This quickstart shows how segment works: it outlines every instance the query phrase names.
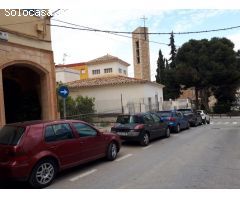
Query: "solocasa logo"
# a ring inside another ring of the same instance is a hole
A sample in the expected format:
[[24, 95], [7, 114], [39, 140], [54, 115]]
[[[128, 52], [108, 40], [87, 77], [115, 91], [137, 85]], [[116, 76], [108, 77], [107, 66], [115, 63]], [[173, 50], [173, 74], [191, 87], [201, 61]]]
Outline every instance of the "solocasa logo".
[[31, 16], [42, 17], [49, 16], [49, 17], [53, 15], [48, 11], [50, 10], [44, 9], [5, 9], [5, 16]]

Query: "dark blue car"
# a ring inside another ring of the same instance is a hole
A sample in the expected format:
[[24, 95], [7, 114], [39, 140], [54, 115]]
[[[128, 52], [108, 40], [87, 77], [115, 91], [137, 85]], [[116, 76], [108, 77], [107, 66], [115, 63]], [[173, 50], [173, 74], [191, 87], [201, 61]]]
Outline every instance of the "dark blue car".
[[182, 130], [185, 129], [189, 129], [190, 125], [188, 120], [182, 113], [178, 111], [171, 110], [169, 111], [158, 111], [157, 114], [163, 121], [167, 122], [171, 130], [172, 131], [178, 133]]

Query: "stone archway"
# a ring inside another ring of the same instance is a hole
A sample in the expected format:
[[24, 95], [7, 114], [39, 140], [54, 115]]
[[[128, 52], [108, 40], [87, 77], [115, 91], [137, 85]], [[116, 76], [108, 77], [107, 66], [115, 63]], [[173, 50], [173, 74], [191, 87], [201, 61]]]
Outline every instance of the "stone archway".
[[0, 119], [1, 125], [8, 123], [23, 121], [36, 120], [41, 120], [53, 119], [54, 115], [52, 107], [54, 107], [52, 98], [51, 94], [53, 86], [51, 83], [50, 77], [48, 71], [41, 66], [35, 63], [27, 61], [13, 61], [15, 62], [8, 63], [3, 66], [0, 72], [0, 100], [5, 103], [0, 104]]

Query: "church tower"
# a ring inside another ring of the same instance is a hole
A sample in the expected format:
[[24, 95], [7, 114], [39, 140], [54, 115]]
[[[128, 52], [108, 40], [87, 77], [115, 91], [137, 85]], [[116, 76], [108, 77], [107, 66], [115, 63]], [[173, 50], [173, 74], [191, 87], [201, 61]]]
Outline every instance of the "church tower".
[[137, 29], [132, 32], [133, 53], [134, 67], [134, 77], [136, 78], [145, 79], [151, 81], [150, 68], [150, 62], [149, 43], [148, 28], [146, 27], [138, 27]]

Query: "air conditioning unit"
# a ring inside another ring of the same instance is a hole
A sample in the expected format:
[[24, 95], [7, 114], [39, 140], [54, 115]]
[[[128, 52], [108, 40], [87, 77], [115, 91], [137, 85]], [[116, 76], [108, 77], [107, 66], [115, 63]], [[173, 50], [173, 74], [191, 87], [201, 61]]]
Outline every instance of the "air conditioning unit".
[[0, 30], [0, 40], [3, 40], [8, 41], [8, 33], [4, 32], [1, 32]]

